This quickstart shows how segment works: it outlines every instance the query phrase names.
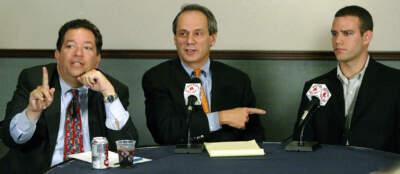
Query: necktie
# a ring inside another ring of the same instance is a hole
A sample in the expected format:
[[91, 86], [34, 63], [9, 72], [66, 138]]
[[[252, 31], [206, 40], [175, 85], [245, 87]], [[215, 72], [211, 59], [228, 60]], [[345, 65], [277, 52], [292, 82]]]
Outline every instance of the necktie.
[[80, 106], [78, 96], [79, 98], [79, 91], [75, 89], [71, 89], [70, 92], [72, 93], [73, 97], [67, 108], [65, 122], [65, 126], [64, 147], [64, 160], [68, 159], [67, 158], [67, 155], [77, 153], [83, 152], [83, 141], [82, 143], [83, 136], [81, 120]]
[[[203, 85], [202, 84], [201, 89], [202, 97], [201, 102], [203, 110], [206, 114], [209, 113], [209, 107], [208, 102], [206, 97], [206, 93], [205, 93]], [[194, 70], [194, 71], [196, 78], [199, 78], [199, 76], [201, 72], [201, 70], [199, 69], [198, 69]]]

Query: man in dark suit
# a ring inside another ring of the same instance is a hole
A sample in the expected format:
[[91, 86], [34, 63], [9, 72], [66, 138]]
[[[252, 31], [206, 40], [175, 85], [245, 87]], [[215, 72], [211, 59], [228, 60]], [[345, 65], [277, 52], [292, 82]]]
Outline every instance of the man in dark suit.
[[[373, 23], [372, 18], [368, 11], [361, 7], [355, 6], [349, 6], [341, 9], [336, 13], [331, 29], [332, 37], [332, 44], [338, 63], [337, 67], [328, 73], [306, 82], [304, 89], [298, 116], [299, 116], [298, 123], [306, 106], [309, 102], [305, 94], [313, 83], [325, 84], [332, 95], [327, 104], [316, 109], [305, 128], [304, 135], [305, 140], [312, 140], [327, 144], [338, 144], [365, 147], [394, 152], [400, 152], [400, 82], [398, 78], [400, 74], [398, 70], [389, 67], [377, 62], [368, 55], [368, 47], [373, 35]], [[299, 130], [296, 125], [295, 130], [295, 138], [299, 139]]]
[[24, 69], [20, 74], [16, 90], [11, 101], [7, 105], [6, 115], [1, 126], [1, 137], [10, 150], [3, 160], [7, 164], [2, 164], [1, 168], [6, 167], [9, 173], [42, 173], [51, 167], [68, 159], [68, 155], [91, 150], [91, 138], [102, 136], [108, 139], [110, 150], [116, 151], [115, 141], [121, 139], [137, 139], [137, 133], [127, 110], [129, 103], [129, 92], [127, 87], [115, 79], [96, 69], [100, 62], [101, 57], [102, 37], [96, 26], [87, 20], [79, 19], [65, 23], [59, 31], [59, 36], [55, 53], [57, 64], [53, 63]]
[[199, 97], [203, 106], [195, 107], [192, 115], [190, 132], [193, 137], [200, 141], [225, 141], [248, 140], [255, 139], [261, 142], [264, 138], [263, 129], [260, 124], [259, 117], [251, 114], [265, 114], [264, 110], [253, 108], [255, 105], [255, 98], [251, 88], [250, 80], [246, 74], [236, 69], [224, 64], [210, 60], [209, 57], [210, 48], [216, 43], [217, 25], [214, 15], [207, 8], [196, 4], [192, 4], [183, 7], [181, 11], [177, 14], [173, 23], [173, 27], [174, 39], [179, 58], [167, 61], [150, 69], [144, 74], [142, 84], [145, 95], [147, 125], [155, 141], [160, 144], [178, 144], [186, 141], [187, 127], [188, 127], [184, 94], [185, 83], [189, 82], [191, 78], [197, 77], [201, 79], [202, 83], [202, 93], [204, 97]]

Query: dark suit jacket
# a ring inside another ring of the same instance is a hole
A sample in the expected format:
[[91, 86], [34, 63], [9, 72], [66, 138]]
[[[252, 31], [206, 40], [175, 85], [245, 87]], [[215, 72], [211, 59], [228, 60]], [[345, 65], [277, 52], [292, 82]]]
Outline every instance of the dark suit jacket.
[[[162, 63], [152, 68], [145, 73], [142, 80], [142, 85], [144, 90], [146, 110], [147, 125], [155, 141], [160, 144], [176, 144], [185, 142], [187, 133], [186, 110], [183, 92], [186, 83], [190, 81], [190, 77], [186, 72], [182, 66], [179, 59], [174, 59]], [[211, 108], [211, 112], [213, 112], [240, 107], [255, 107], [255, 99], [248, 76], [244, 73], [227, 65], [217, 62], [211, 61], [210, 68], [212, 75]], [[210, 133], [207, 117], [200, 106], [196, 108], [192, 116], [191, 123], [191, 133], [192, 137], [205, 136], [204, 141], [223, 141], [246, 140], [255, 139], [261, 142], [264, 137], [263, 129], [260, 124], [258, 116], [251, 116], [245, 130], [241, 130], [231, 127], [223, 125], [221, 130]]]
[[[23, 70], [20, 74], [16, 90], [11, 101], [7, 104], [6, 115], [2, 125], [1, 135], [5, 144], [11, 149], [3, 160], [9, 162], [7, 168], [13, 173], [42, 173], [50, 167], [53, 154], [55, 148], [57, 135], [59, 131], [61, 90], [56, 65], [55, 63], [46, 65], [49, 76], [49, 86], [55, 88], [54, 101], [47, 109], [43, 111], [37, 123], [35, 133], [29, 141], [23, 144], [16, 144], [11, 137], [9, 131], [10, 120], [18, 113], [22, 112], [28, 105], [30, 92], [42, 83], [42, 66], [37, 66]], [[89, 130], [90, 138], [101, 136], [108, 138], [110, 150], [116, 151], [115, 141], [121, 139], [133, 139], [137, 140], [138, 136], [136, 130], [130, 118], [124, 127], [120, 130], [116, 131], [106, 128], [105, 123], [106, 115], [104, 105], [103, 97], [101, 93], [89, 90], [88, 95], [88, 106]], [[108, 79], [113, 85], [125, 109], [127, 109], [129, 102], [129, 92], [126, 86], [112, 77], [106, 75]], [[4, 168], [7, 164], [0, 164]]]
[[[302, 99], [298, 115], [300, 117], [309, 102], [305, 94], [313, 83], [321, 83], [326, 84], [332, 95], [326, 106], [317, 109], [306, 126], [304, 134], [306, 140], [315, 140], [321, 143], [328, 144], [345, 144], [345, 141], [348, 137], [350, 145], [365, 147], [400, 153], [400, 79], [399, 81], [400, 74], [399, 70], [391, 68], [377, 62], [371, 58], [368, 65], [363, 78], [356, 101], [349, 131], [345, 131], [345, 111], [343, 89], [341, 82], [337, 77], [337, 72], [336, 68], [328, 73], [307, 82], [304, 87]], [[299, 132], [295, 129], [295, 139], [299, 139]]]

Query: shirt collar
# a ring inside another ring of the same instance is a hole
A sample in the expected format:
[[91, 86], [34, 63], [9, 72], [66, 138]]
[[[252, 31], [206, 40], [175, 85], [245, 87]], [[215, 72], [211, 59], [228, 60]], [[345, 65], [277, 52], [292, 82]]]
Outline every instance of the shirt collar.
[[[208, 59], [206, 63], [200, 68], [202, 70], [202, 74], [206, 77], [209, 75], [210, 69], [210, 59]], [[184, 63], [184, 62], [180, 60], [181, 64], [186, 72], [187, 72], [189, 76], [191, 76], [194, 70]]]
[[[61, 89], [61, 93], [62, 95], [66, 95], [72, 87], [65, 82], [60, 76], [59, 79]], [[86, 93], [88, 92], [88, 88], [86, 86], [82, 86], [78, 88], [74, 88], [77, 89], [79, 91], [79, 95], [84, 94], [82, 93]]]
[[[362, 78], [365, 73], [365, 71], [369, 63], [370, 58], [369, 54], [368, 57], [364, 67], [361, 72], [360, 72], [351, 79], [355, 79], [359, 80], [362, 79]], [[349, 81], [348, 80], [342, 72], [340, 68], [339, 63], [337, 65], [337, 77], [343, 82]], [[350, 78], [349, 80], [351, 80]]]

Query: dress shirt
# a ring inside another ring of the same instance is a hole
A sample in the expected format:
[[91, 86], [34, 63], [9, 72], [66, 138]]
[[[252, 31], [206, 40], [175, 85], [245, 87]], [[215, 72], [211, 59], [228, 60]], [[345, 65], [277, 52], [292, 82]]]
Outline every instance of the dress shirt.
[[[350, 79], [344, 76], [344, 75], [341, 71], [339, 64], [337, 66], [337, 76], [341, 83], [342, 83], [343, 89], [344, 98], [345, 106], [345, 114], [346, 120], [345, 127], [348, 131], [349, 130], [351, 125], [351, 121], [353, 114], [356, 101], [358, 94], [366, 68], [367, 68], [369, 60], [369, 55], [368, 58], [361, 72], [360, 72]], [[350, 145], [349, 141], [347, 139], [346, 144], [346, 145]]]
[[[202, 83], [208, 103], [210, 111], [211, 111], [211, 97], [212, 79], [212, 75], [210, 69], [210, 59], [208, 59], [206, 63], [200, 68], [202, 71], [199, 76], [200, 79]], [[211, 112], [207, 114], [206, 113], [207, 117], [210, 131], [212, 132], [221, 129], [221, 125], [219, 123], [219, 116], [218, 112]], [[188, 74], [193, 79], [195, 76], [193, 71], [195, 71], [181, 61], [181, 63], [184, 69]]]
[[[59, 79], [61, 90], [61, 103], [60, 122], [56, 145], [55, 148], [52, 159], [51, 166], [53, 166], [63, 161], [64, 143], [64, 134], [66, 110], [73, 96], [70, 92], [71, 87], [60, 77]], [[13, 139], [17, 144], [21, 144], [26, 142], [30, 140], [34, 133], [36, 128], [36, 124], [38, 120], [29, 120], [26, 114], [26, 109], [17, 115], [11, 120], [10, 127], [10, 133]], [[126, 123], [129, 118], [129, 112], [126, 111], [123, 106], [119, 99], [118, 99], [111, 103], [105, 103], [106, 117], [106, 127], [113, 130], [120, 130]], [[89, 132], [88, 117], [88, 89], [85, 85], [81, 87], [76, 89], [79, 91], [79, 97], [81, 116], [83, 136], [83, 143], [84, 151], [91, 151], [91, 145]], [[118, 129], [115, 123], [115, 120], [118, 120], [120, 127]]]

